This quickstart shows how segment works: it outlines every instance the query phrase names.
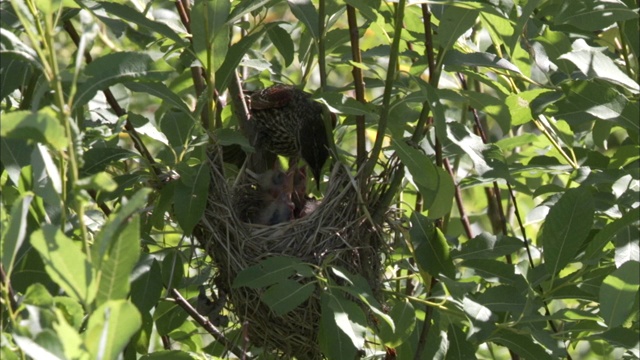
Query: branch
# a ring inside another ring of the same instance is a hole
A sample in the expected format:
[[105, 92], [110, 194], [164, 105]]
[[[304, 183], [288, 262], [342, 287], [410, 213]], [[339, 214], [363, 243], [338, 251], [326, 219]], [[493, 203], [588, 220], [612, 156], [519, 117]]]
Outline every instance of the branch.
[[218, 341], [222, 343], [226, 348], [239, 358], [243, 359], [247, 358], [247, 354], [233, 344], [230, 340], [225, 337], [223, 333], [219, 330], [206, 318], [197, 312], [185, 298], [175, 288], [171, 290], [171, 294], [176, 303], [180, 306], [201, 326]]
[[[351, 5], [347, 5], [347, 12], [350, 38], [352, 54], [352, 58], [355, 63], [361, 63], [362, 61], [359, 43], [359, 30], [357, 24], [355, 9]], [[356, 115], [356, 130], [357, 150], [356, 163], [359, 165], [363, 164], [366, 159], [365, 134], [365, 115]], [[352, 71], [354, 81], [356, 100], [364, 104], [366, 103], [364, 95], [364, 82], [362, 69], [354, 65]]]

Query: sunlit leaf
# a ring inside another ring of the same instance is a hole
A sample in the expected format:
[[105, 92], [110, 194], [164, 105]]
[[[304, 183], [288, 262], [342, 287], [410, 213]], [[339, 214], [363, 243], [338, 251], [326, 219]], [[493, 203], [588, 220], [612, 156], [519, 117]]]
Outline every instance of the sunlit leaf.
[[600, 287], [600, 306], [601, 314], [610, 329], [622, 325], [631, 314], [640, 284], [640, 280], [638, 276], [640, 273], [640, 263], [636, 261], [628, 261], [604, 279], [603, 283]]

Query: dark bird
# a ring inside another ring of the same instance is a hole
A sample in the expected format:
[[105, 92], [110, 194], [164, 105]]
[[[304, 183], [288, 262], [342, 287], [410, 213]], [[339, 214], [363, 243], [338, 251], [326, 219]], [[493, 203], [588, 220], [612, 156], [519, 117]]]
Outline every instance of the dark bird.
[[276, 154], [289, 157], [291, 163], [295, 169], [300, 155], [311, 169], [318, 188], [320, 183], [321, 171], [329, 156], [327, 135], [324, 122], [322, 105], [312, 99], [309, 94], [292, 86], [278, 84], [251, 94], [249, 99], [250, 105], [251, 119], [254, 123], [256, 132], [256, 147], [265, 149]]

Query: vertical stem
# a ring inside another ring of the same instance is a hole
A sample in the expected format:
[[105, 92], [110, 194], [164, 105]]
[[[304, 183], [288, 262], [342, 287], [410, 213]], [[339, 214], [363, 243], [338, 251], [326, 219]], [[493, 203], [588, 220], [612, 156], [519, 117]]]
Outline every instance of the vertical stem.
[[375, 141], [371, 152], [371, 156], [365, 164], [361, 176], [368, 178], [373, 172], [381, 152], [383, 143], [385, 137], [390, 108], [391, 95], [398, 65], [399, 47], [401, 36], [404, 13], [404, 9], [406, 4], [406, 0], [399, 0], [396, 9], [394, 28], [394, 35], [391, 48], [382, 104], [381, 112]]
[[[359, 43], [359, 32], [357, 22], [355, 9], [351, 5], [347, 5], [347, 13], [350, 37], [352, 56], [353, 61], [360, 64], [362, 61]], [[357, 151], [356, 161], [359, 166], [363, 163], [366, 158], [365, 119], [364, 115], [358, 115], [356, 118], [356, 129]], [[356, 100], [362, 103], [366, 103], [364, 96], [364, 82], [362, 69], [356, 66], [353, 66], [352, 71], [354, 81]]]
[[327, 82], [325, 50], [325, 29], [326, 7], [325, 0], [319, 0], [319, 17], [318, 21], [319, 25], [318, 52], [318, 60], [320, 80], [320, 86], [323, 91], [326, 88]]

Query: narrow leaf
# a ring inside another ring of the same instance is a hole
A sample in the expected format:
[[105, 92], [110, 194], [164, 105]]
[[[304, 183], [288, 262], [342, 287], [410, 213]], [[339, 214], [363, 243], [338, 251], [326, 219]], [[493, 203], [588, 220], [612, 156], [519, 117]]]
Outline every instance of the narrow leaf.
[[553, 277], [557, 275], [569, 262], [571, 262], [591, 229], [594, 215], [594, 203], [589, 189], [585, 187], [581, 187], [567, 190], [559, 201], [551, 208], [546, 218], [543, 229], [540, 236], [544, 252], [544, 257], [548, 272]]
[[142, 324], [141, 316], [136, 307], [131, 303], [124, 300], [118, 300], [114, 301], [109, 301], [98, 307], [89, 317], [86, 330], [84, 334], [84, 343], [94, 359], [117, 359], [131, 338], [138, 330]]
[[180, 175], [180, 180], [176, 185], [174, 196], [174, 206], [176, 219], [185, 233], [190, 234], [193, 230], [195, 226], [200, 220], [206, 206], [210, 177], [209, 167], [206, 162], [192, 167], [183, 163], [179, 164], [177, 169]]
[[[32, 246], [38, 251], [45, 265], [45, 269], [51, 278], [69, 295], [81, 302], [84, 306], [88, 306], [92, 302], [95, 295], [94, 270], [84, 254], [74, 242], [63, 234], [57, 227], [47, 224], [32, 234], [31, 241]], [[73, 262], [68, 260], [73, 258]]]
[[132, 216], [111, 247], [107, 256], [102, 265], [100, 275], [98, 278], [98, 292], [96, 298], [96, 303], [98, 306], [109, 300], [117, 300], [124, 299], [129, 295], [130, 285], [129, 279], [131, 272], [137, 261], [140, 253], [140, 220], [138, 214]]
[[634, 261], [628, 261], [621, 266], [605, 278], [601, 286], [599, 295], [601, 314], [609, 328], [615, 328], [623, 324], [632, 313], [633, 308], [640, 284], [640, 279], [638, 275], [640, 272], [640, 262]]
[[287, 0], [290, 8], [295, 17], [303, 23], [308, 31], [315, 40], [319, 39], [319, 21], [318, 23], [319, 16], [317, 11], [310, 0]]
[[316, 287], [314, 282], [310, 282], [305, 284], [301, 284], [294, 280], [286, 279], [269, 287], [261, 296], [262, 301], [266, 303], [279, 317], [293, 310], [307, 300], [313, 293]]
[[426, 271], [432, 276], [437, 277], [442, 274], [450, 278], [455, 278], [455, 268], [451, 259], [448, 245], [442, 233], [435, 226], [432, 221], [418, 213], [414, 212], [411, 217], [411, 228], [410, 233], [416, 259], [418, 266]]
[[26, 193], [19, 198], [15, 200], [11, 209], [11, 213], [8, 227], [0, 240], [0, 249], [2, 252], [2, 266], [6, 274], [7, 278], [9, 278], [12, 271], [16, 255], [27, 235], [27, 214], [34, 195], [30, 193]]
[[9, 138], [26, 140], [39, 142], [50, 145], [57, 150], [61, 150], [65, 148], [67, 144], [64, 128], [60, 123], [54, 111], [48, 107], [35, 113], [28, 111], [19, 111], [3, 113], [2, 118], [2, 125], [0, 128], [0, 136]]

